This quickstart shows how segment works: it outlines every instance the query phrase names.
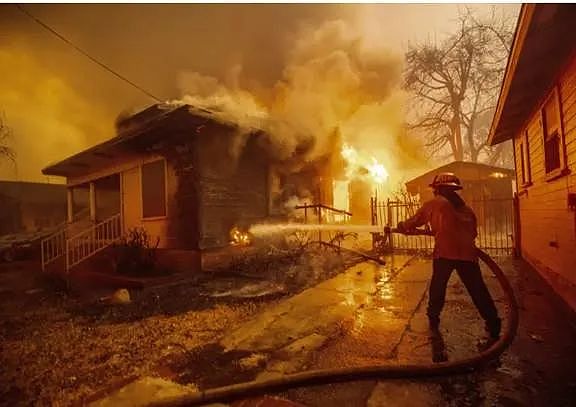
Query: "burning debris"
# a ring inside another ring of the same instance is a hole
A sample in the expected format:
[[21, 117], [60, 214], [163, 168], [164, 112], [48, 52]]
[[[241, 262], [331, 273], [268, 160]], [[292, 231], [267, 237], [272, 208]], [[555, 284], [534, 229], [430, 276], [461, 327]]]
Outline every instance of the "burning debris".
[[231, 240], [230, 244], [234, 246], [245, 246], [250, 245], [251, 241], [249, 233], [241, 231], [238, 227], [234, 227], [230, 232]]

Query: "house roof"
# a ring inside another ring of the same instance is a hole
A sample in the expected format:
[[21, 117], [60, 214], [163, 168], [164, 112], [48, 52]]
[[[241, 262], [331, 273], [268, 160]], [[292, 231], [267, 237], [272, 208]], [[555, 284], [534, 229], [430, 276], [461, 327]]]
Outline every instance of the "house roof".
[[16, 181], [0, 181], [0, 196], [14, 200], [23, 203], [52, 204], [57, 204], [66, 205], [66, 186], [62, 184], [56, 184], [40, 183]]
[[186, 104], [156, 104], [120, 122], [117, 136], [89, 148], [58, 162], [51, 164], [43, 169], [42, 173], [46, 175], [69, 176], [85, 172], [92, 168], [109, 161], [120, 154], [127, 151], [135, 142], [140, 141], [152, 144], [166, 134], [159, 131], [169, 125], [174, 129], [188, 132], [210, 123], [233, 128], [238, 126], [222, 117], [216, 112], [194, 107]]
[[454, 161], [450, 163], [436, 168], [425, 173], [406, 182], [407, 187], [409, 185], [423, 183], [429, 184], [431, 182], [434, 175], [440, 172], [452, 172], [459, 176], [462, 179], [466, 180], [466, 176], [462, 177], [461, 172], [466, 169], [471, 169], [476, 170], [487, 175], [494, 173], [500, 173], [513, 178], [515, 171], [510, 169], [480, 163], [460, 161]]
[[570, 4], [530, 4], [522, 5], [510, 54], [488, 140], [488, 145], [494, 145], [513, 138], [526, 122], [555, 83], [556, 79], [576, 48], [576, 31], [573, 26], [576, 19], [576, 7]]

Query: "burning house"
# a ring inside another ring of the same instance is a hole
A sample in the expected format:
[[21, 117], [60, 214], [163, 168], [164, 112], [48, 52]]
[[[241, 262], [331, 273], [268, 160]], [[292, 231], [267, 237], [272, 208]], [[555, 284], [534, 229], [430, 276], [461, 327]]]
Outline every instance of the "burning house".
[[[43, 261], [47, 264], [66, 256], [66, 267], [71, 268], [105, 248], [129, 231], [138, 228], [144, 229], [153, 241], [158, 241], [159, 257], [172, 268], [181, 269], [201, 268], [203, 256], [216, 249], [226, 248], [233, 244], [247, 243], [243, 231], [253, 224], [287, 216], [287, 209], [303, 202], [334, 206], [345, 210], [351, 208], [350, 190], [354, 186], [345, 172], [362, 168], [366, 177], [371, 178], [373, 174], [384, 176], [386, 170], [374, 161], [364, 167], [361, 159], [351, 147], [333, 150], [333, 154], [310, 162], [301, 161], [297, 169], [271, 156], [267, 133], [257, 128], [241, 126], [210, 110], [197, 108], [187, 104], [157, 104], [119, 122], [117, 136], [45, 168], [43, 174], [66, 177], [68, 225], [64, 235], [55, 235], [53, 242], [47, 241]], [[360, 197], [369, 208], [368, 197]]]
[[[67, 267], [72, 267], [100, 250], [131, 229], [142, 228], [157, 242], [161, 257], [173, 267], [189, 269], [191, 264], [200, 268], [202, 253], [245, 241], [245, 236], [240, 231], [252, 224], [283, 215], [290, 198], [301, 198], [313, 202], [332, 204], [332, 180], [329, 174], [329, 160], [308, 163], [296, 172], [283, 172], [267, 154], [265, 133], [257, 128], [242, 129], [211, 111], [182, 104], [166, 104], [153, 106], [120, 122], [117, 136], [45, 168], [43, 174], [66, 177], [68, 208], [67, 212], [68, 226], [65, 237], [52, 245], [74, 247], [95, 239], [81, 255], [67, 255]], [[49, 263], [66, 254], [63, 247], [49, 248], [48, 242], [44, 262]]]

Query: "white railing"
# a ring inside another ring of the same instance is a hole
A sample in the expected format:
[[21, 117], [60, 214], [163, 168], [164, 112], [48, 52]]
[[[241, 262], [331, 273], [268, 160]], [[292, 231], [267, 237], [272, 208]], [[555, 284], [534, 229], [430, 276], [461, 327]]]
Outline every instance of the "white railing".
[[41, 241], [41, 260], [42, 270], [44, 271], [46, 266], [51, 263], [55, 261], [66, 253], [66, 229], [61, 229]]
[[108, 247], [122, 236], [121, 218], [119, 213], [66, 240], [65, 248], [66, 258], [66, 271], [91, 256]]
[[[54, 227], [56, 231], [42, 240], [41, 243], [41, 265], [43, 272], [47, 265], [57, 260], [66, 253], [66, 241], [70, 231], [70, 227], [75, 223], [70, 223], [65, 221]], [[88, 218], [89, 214], [88, 209], [83, 209], [74, 214], [73, 222], [81, 221]]]

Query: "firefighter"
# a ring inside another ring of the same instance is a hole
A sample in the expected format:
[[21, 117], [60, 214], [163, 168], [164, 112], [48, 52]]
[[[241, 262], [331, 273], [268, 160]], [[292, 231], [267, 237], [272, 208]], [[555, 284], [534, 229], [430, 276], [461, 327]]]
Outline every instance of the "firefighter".
[[430, 224], [435, 240], [433, 263], [433, 273], [430, 286], [427, 313], [431, 330], [437, 332], [439, 328], [440, 314], [444, 306], [447, 284], [454, 269], [457, 273], [471, 297], [473, 302], [486, 324], [486, 329], [491, 340], [495, 340], [499, 338], [501, 327], [501, 321], [491, 296], [482, 277], [478, 261], [475, 240], [477, 236], [477, 221], [474, 212], [464, 201], [456, 191], [462, 189], [460, 181], [453, 173], [442, 173], [435, 176], [431, 186], [434, 193], [434, 198], [424, 203], [414, 216], [398, 224], [398, 232], [405, 233], [425, 224]]

